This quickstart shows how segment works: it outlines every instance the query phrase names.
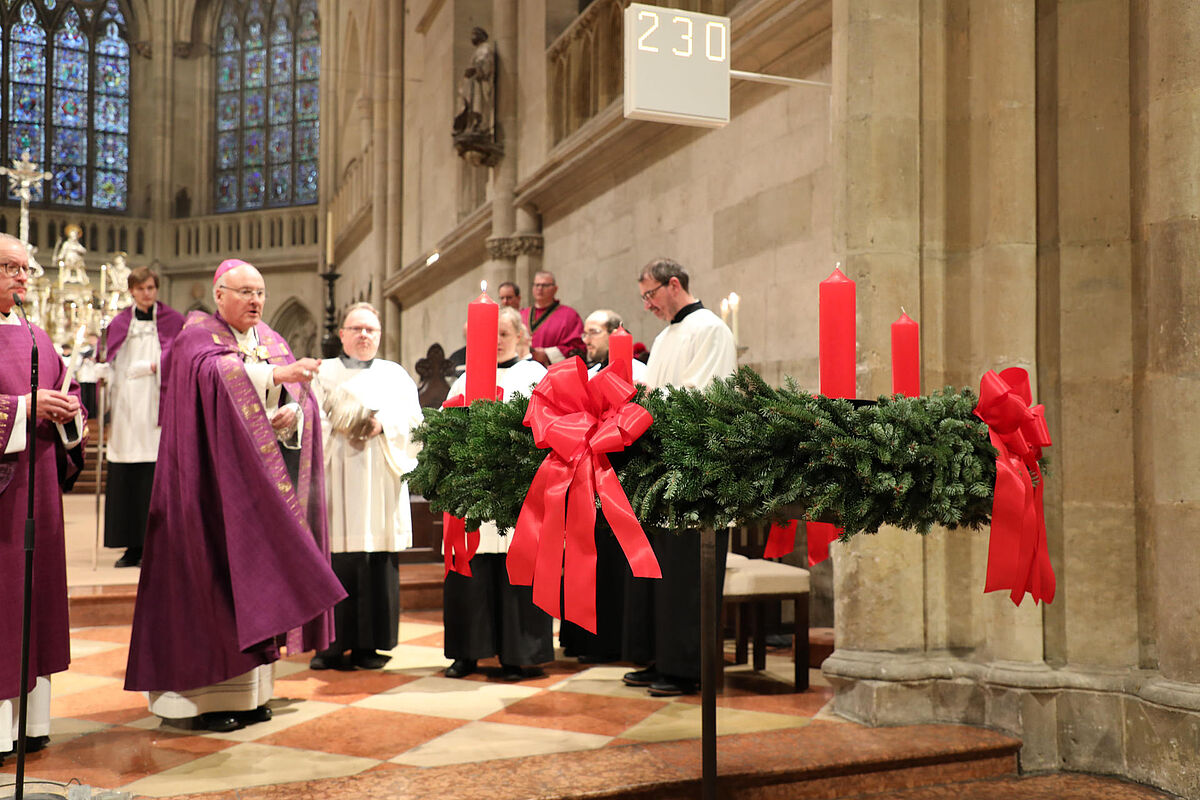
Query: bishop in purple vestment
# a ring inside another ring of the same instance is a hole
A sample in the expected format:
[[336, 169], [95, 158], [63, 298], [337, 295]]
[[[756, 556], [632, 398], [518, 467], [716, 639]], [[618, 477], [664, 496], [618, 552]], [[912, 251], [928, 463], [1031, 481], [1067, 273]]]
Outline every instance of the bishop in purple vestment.
[[570, 356], [584, 353], [584, 345], [582, 340], [583, 324], [579, 314], [571, 307], [563, 304], [555, 298], [558, 290], [554, 274], [543, 271], [536, 274], [533, 285], [534, 306], [521, 310], [522, 319], [532, 334], [532, 357], [547, 367]]
[[[36, 340], [39, 366], [36, 419], [31, 421], [31, 332], [15, 307], [14, 294], [23, 301], [29, 277], [25, 245], [10, 235], [0, 234], [0, 507], [0, 758], [13, 747], [17, 732], [24, 575], [24, 524], [27, 516], [29, 461], [32, 452], [35, 468], [34, 551], [28, 729], [27, 751], [41, 749], [49, 739], [49, 674], [68, 669], [69, 645], [63, 517], [60, 482], [72, 479], [82, 462], [79, 384], [72, 382], [68, 392], [61, 391], [67, 368], [54, 349], [51, 339], [41, 328], [32, 325], [32, 335]], [[80, 423], [73, 439], [65, 443], [57, 425], [73, 420]]]
[[332, 634], [332, 608], [346, 593], [331, 569], [324, 500], [322, 443], [318, 407], [308, 388], [320, 361], [308, 358], [296, 360], [286, 342], [260, 319], [266, 296], [262, 275], [247, 262], [224, 261], [213, 280], [217, 315], [192, 311], [163, 363], [162, 429], [126, 676], [126, 689], [150, 692], [150, 711], [183, 727], [227, 731], [269, 718], [274, 664], [284, 643], [290, 653], [326, 648]]

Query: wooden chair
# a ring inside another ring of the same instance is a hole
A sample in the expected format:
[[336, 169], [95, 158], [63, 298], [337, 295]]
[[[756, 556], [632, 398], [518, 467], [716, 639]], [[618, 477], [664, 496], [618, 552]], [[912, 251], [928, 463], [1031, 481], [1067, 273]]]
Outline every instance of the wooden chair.
[[[769, 604], [785, 600], [793, 601], [794, 683], [796, 691], [806, 691], [809, 686], [809, 570], [768, 560], [748, 558], [736, 553], [729, 553], [727, 559], [724, 587], [724, 602], [728, 610], [735, 613], [736, 648], [734, 664], [747, 663], [749, 639], [753, 639], [753, 666], [758, 672], [766, 668], [766, 611]], [[723, 652], [718, 652], [718, 662], [724, 666]], [[723, 649], [723, 645], [717, 641], [716, 646]]]

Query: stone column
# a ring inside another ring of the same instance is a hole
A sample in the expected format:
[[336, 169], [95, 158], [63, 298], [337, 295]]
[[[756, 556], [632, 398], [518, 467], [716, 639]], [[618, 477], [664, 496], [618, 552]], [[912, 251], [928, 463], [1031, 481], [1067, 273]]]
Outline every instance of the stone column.
[[[403, 224], [403, 62], [405, 45], [404, 30], [404, 12], [402, 0], [387, 0], [390, 4], [389, 25], [387, 100], [388, 129], [387, 156], [383, 163], [387, 177], [387, 214], [385, 255], [382, 272], [384, 281], [400, 268]], [[397, 305], [387, 303], [385, 314], [383, 351], [398, 361], [401, 351], [401, 308]]]
[[[389, 56], [393, 46], [390, 29], [391, 0], [377, 0], [374, 4], [374, 49], [370, 89], [372, 129], [370, 138], [374, 148], [372, 224], [374, 251], [372, 255], [370, 301], [382, 316], [381, 325], [383, 331], [391, 331], [389, 318], [394, 311], [384, 301], [383, 289], [387, 276], [387, 250], [389, 219], [388, 206], [389, 108]], [[391, 343], [385, 341], [382, 348], [385, 356], [392, 354]]]
[[[904, 305], [912, 315], [920, 319], [920, 169], [920, 2], [916, 0], [835, 0], [833, 7], [833, 106], [835, 153], [834, 247], [848, 276], [857, 283], [859, 360], [858, 395], [866, 398], [890, 391], [889, 326]], [[861, 536], [848, 545], [833, 543], [836, 653], [826, 664], [827, 673], [868, 678], [885, 678], [887, 653], [921, 651], [925, 645], [924, 624], [922, 542], [915, 534], [886, 528], [875, 536]], [[839, 686], [838, 711], [876, 722], [896, 700], [881, 701], [876, 688], [861, 680]]]
[[515, 256], [507, 254], [513, 249], [502, 241], [512, 238], [516, 230], [516, 210], [514, 198], [517, 173], [518, 131], [517, 99], [518, 95], [517, 67], [518, 61], [517, 23], [519, 3], [515, 0], [494, 0], [492, 14], [493, 29], [492, 36], [496, 46], [495, 123], [505, 153], [492, 169], [492, 226], [488, 249], [489, 256], [484, 275], [490, 291], [494, 292], [499, 283], [514, 278], [516, 261]]
[[1140, 23], [1133, 40], [1135, 117], [1134, 130], [1134, 307], [1138, 312], [1135, 340], [1134, 442], [1138, 487], [1138, 530], [1153, 539], [1150, 551], [1155, 557], [1146, 591], [1153, 595], [1157, 663], [1163, 677], [1173, 682], [1200, 683], [1200, 483], [1200, 372], [1200, 200], [1200, 158], [1193, 129], [1200, 108], [1200, 53], [1194, 46], [1200, 35], [1200, 6], [1187, 0], [1141, 0], [1134, 4]]

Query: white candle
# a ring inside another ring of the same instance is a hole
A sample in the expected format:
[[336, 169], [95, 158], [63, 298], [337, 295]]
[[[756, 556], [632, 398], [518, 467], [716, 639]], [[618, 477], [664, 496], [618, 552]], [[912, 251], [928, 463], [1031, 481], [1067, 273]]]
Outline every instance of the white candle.
[[720, 305], [721, 313], [721, 318], [724, 323], [729, 324], [729, 315], [730, 311], [728, 298], [723, 298]]
[[326, 262], [327, 266], [334, 264], [334, 234], [333, 215], [332, 211], [327, 211], [326, 251]]
[[736, 292], [731, 292], [729, 296], [729, 306], [731, 314], [731, 319], [732, 323], [731, 328], [735, 342], [735, 346], [740, 340], [738, 321], [738, 312], [740, 299]]

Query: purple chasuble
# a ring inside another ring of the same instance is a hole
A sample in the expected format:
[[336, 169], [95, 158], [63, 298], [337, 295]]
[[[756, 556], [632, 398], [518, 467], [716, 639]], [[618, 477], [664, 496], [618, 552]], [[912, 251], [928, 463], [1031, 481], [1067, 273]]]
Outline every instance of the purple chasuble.
[[[41, 419], [35, 427], [26, 425], [27, 442], [33, 439], [36, 469], [34, 573], [29, 682], [28, 689], [33, 690], [35, 678], [66, 670], [69, 662], [69, 635], [60, 470], [70, 463], [54, 423]], [[23, 452], [0, 456], [0, 610], [0, 698], [14, 698], [20, 694], [21, 612], [23, 605], [24, 557], [24, 523], [27, 515], [29, 446]], [[8, 443], [16, 417], [17, 398], [29, 393], [31, 344], [28, 330], [23, 323], [19, 326], [0, 325], [0, 452]], [[34, 325], [39, 361], [39, 387], [60, 390], [67, 369], [46, 332]], [[79, 400], [80, 387], [73, 381], [69, 392]]]
[[[163, 363], [162, 429], [124, 688], [137, 691], [184, 691], [217, 683], [278, 659], [285, 640], [291, 652], [326, 648], [333, 635], [332, 607], [347, 595], [331, 569], [326, 521], [321, 429], [316, 398], [295, 383], [283, 386], [305, 411], [298, 481], [293, 485], [268, 418], [247, 374], [233, 332], [220, 317], [192, 311]], [[258, 324], [259, 353], [276, 366], [296, 361], [285, 341], [264, 323]]]
[[[155, 322], [162, 355], [160, 360], [165, 360], [171, 343], [184, 324], [184, 315], [158, 300], [155, 311]], [[120, 312], [110, 321], [106, 330], [106, 345], [105, 360], [111, 363], [115, 358], [128, 333], [134, 312], [134, 306], [131, 305]]]
[[583, 323], [578, 313], [570, 306], [560, 303], [547, 316], [537, 317], [542, 320], [534, 330], [532, 317], [534, 309], [526, 308], [521, 310], [522, 319], [532, 332], [531, 346], [535, 348], [558, 347], [564, 357], [569, 357], [574, 350], [584, 350], [584, 345], [582, 339]]

